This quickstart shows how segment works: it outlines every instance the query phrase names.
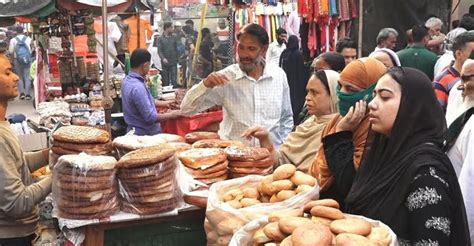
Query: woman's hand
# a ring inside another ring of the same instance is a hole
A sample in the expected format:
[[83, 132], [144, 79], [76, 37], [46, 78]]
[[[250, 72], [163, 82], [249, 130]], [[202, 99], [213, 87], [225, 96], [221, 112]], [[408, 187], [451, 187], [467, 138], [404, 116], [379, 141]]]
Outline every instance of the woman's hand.
[[260, 146], [269, 150], [270, 152], [273, 151], [273, 145], [270, 138], [269, 133], [265, 128], [257, 126], [255, 126], [247, 129], [240, 137], [249, 139], [253, 137], [258, 139], [260, 143]]
[[336, 132], [347, 131], [352, 131], [352, 132], [357, 129], [360, 123], [366, 114], [367, 108], [367, 103], [363, 100], [361, 100], [355, 104], [355, 106], [350, 107], [349, 111], [348, 112], [339, 122], [336, 127]]

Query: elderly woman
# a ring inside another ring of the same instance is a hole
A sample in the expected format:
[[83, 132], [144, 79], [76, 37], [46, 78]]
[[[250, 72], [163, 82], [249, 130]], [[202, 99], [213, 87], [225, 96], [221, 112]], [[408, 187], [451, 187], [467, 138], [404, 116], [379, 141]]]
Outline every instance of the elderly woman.
[[292, 163], [300, 170], [304, 172], [308, 172], [309, 167], [316, 153], [317, 148], [321, 145], [321, 131], [326, 125], [338, 112], [336, 90], [339, 78], [339, 73], [329, 70], [323, 70], [315, 73], [311, 76], [306, 87], [307, 93], [305, 100], [308, 111], [311, 117], [298, 126], [295, 131], [289, 134], [285, 142], [281, 145], [279, 150], [274, 150], [269, 135], [268, 131], [261, 127], [252, 127], [245, 131], [243, 136], [248, 137], [252, 136], [259, 139], [261, 146], [270, 150], [273, 154], [275, 166], [287, 163]]
[[398, 56], [393, 50], [386, 48], [379, 48], [370, 54], [369, 57], [374, 58], [378, 60], [384, 64], [387, 68], [390, 68], [396, 66], [398, 67], [402, 65], [401, 64]]
[[379, 80], [375, 89], [375, 98], [369, 103], [371, 128], [375, 133], [371, 139], [371, 146], [358, 172], [346, 201], [346, 212], [358, 214], [384, 222], [396, 233], [399, 245], [471, 245], [462, 194], [453, 168], [448, 158], [441, 148], [444, 140], [443, 135], [446, 128], [443, 111], [438, 104], [429, 78], [420, 71], [412, 68], [393, 68]]
[[342, 204], [348, 192], [351, 187], [354, 176], [359, 167], [364, 150], [369, 129], [369, 125], [368, 116], [366, 112], [366, 101], [370, 101], [374, 89], [377, 81], [386, 71], [385, 65], [373, 58], [361, 58], [348, 64], [341, 74], [337, 91], [339, 111], [340, 115], [335, 116], [326, 126], [322, 133], [322, 145], [320, 145], [315, 159], [310, 169], [310, 173], [319, 180], [321, 188], [320, 198], [332, 198], [337, 200]]

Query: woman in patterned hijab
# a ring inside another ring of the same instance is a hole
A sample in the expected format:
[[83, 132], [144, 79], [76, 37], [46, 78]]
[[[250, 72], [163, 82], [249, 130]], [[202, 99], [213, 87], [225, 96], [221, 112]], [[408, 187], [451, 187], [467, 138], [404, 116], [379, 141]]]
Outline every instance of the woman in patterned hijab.
[[370, 140], [360, 168], [356, 176], [352, 187], [346, 199], [346, 212], [358, 214], [384, 222], [396, 233], [400, 245], [471, 245], [463, 199], [454, 169], [442, 149], [446, 127], [443, 111], [437, 102], [431, 82], [427, 76], [416, 69], [395, 67], [391, 69], [378, 82], [374, 92], [375, 97], [369, 104], [369, 120], [371, 124], [371, 130], [375, 132]]

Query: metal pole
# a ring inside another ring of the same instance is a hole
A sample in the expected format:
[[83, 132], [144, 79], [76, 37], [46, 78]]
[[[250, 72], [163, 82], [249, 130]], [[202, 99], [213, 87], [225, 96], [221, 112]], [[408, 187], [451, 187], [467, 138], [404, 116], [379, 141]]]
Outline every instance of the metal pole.
[[103, 67], [104, 77], [103, 75], [104, 83], [104, 87], [105, 87], [103, 91], [104, 92], [104, 96], [107, 97], [109, 96], [109, 89], [108, 91], [109, 85], [109, 69], [108, 64], [109, 66], [108, 53], [109, 55], [108, 48], [108, 35], [107, 14], [107, 2], [106, 0], [102, 0], [102, 23], [103, 29], [102, 27], [103, 33]]
[[362, 46], [363, 38], [363, 27], [364, 23], [363, 16], [364, 13], [363, 8], [364, 4], [364, 0], [360, 0], [359, 3], [359, 18], [358, 43], [358, 57], [362, 57], [362, 52], [363, 44]]

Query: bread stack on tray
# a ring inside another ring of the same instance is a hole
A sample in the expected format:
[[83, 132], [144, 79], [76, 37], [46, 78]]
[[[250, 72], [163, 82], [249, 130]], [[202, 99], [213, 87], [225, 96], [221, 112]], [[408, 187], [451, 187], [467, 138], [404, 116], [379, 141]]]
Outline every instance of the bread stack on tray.
[[130, 152], [122, 157], [117, 164], [120, 193], [122, 200], [122, 211], [132, 213], [144, 215], [161, 213], [171, 211], [177, 207], [178, 187], [175, 172], [177, 165], [177, 160], [175, 154], [175, 149], [166, 144], [156, 146], [148, 147]]
[[227, 157], [224, 151], [218, 148], [195, 148], [179, 153], [178, 157], [185, 167], [188, 172], [196, 179], [204, 183], [209, 184], [220, 181], [228, 179], [228, 164]]
[[115, 138], [113, 142], [113, 146], [117, 149], [119, 156], [122, 156], [131, 151], [143, 148], [148, 147], [154, 146], [166, 143], [175, 143], [184, 144], [185, 140], [184, 138], [178, 135], [170, 134], [166, 134], [162, 133], [164, 134], [159, 134], [151, 136], [146, 136], [128, 135]]
[[229, 170], [231, 178], [236, 178], [254, 174], [255, 175], [266, 175], [272, 173], [273, 169], [273, 160], [268, 150], [264, 148], [254, 147], [248, 147], [230, 146], [225, 149], [225, 153], [227, 154], [229, 162]]
[[112, 150], [112, 146], [109, 133], [104, 130], [87, 126], [78, 126], [72, 125], [70, 126], [65, 126], [60, 128], [53, 133], [53, 137], [52, 152], [60, 156], [62, 155], [77, 154], [83, 152], [92, 155], [106, 155], [110, 154]]
[[95, 219], [111, 215], [119, 211], [120, 206], [117, 189], [116, 174], [116, 166], [117, 162], [114, 157], [106, 156], [91, 156], [83, 153], [78, 155], [65, 155], [59, 158], [59, 160], [53, 171], [53, 194], [59, 211], [60, 217], [71, 219]]
[[208, 132], [198, 131], [196, 132], [192, 132], [185, 135], [185, 139], [187, 143], [192, 144], [198, 141], [206, 139], [220, 139], [219, 135], [217, 133], [213, 132]]

